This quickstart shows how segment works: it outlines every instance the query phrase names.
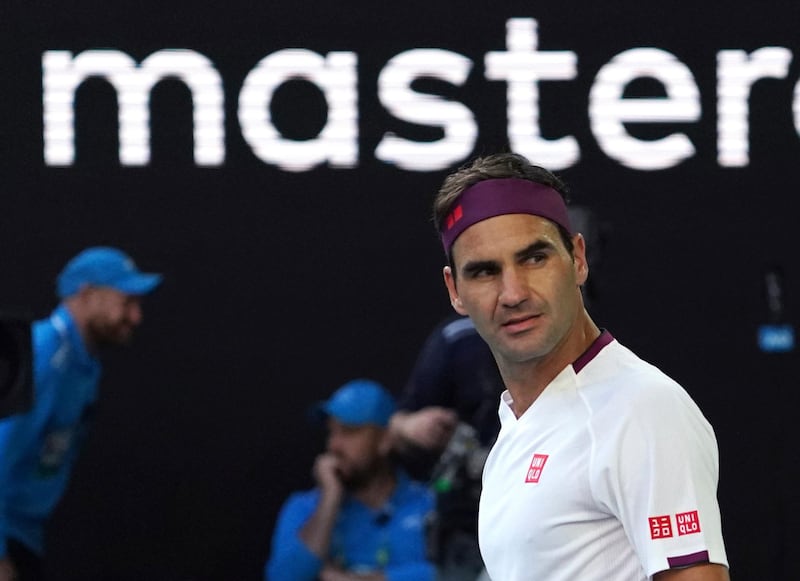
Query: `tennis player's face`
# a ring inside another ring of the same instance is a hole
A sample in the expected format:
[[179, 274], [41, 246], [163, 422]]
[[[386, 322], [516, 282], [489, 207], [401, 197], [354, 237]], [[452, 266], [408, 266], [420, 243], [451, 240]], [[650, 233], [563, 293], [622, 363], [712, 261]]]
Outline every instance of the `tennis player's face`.
[[565, 248], [556, 225], [541, 217], [525, 214], [510, 214], [490, 218], [472, 225], [457, 238], [453, 247], [454, 275], [449, 266], [445, 268], [444, 277], [455, 311], [471, 317], [479, 333], [490, 346], [500, 365], [504, 363], [520, 363], [545, 357], [564, 343], [583, 309], [579, 286], [585, 282], [588, 272], [585, 256], [585, 246], [582, 236], [576, 235], [573, 240], [575, 247], [572, 256]]

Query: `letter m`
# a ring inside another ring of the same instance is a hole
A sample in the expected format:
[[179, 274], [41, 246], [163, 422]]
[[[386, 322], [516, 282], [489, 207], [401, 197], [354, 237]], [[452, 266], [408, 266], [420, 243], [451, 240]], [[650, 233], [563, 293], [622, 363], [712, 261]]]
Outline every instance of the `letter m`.
[[75, 161], [75, 92], [83, 81], [91, 77], [100, 77], [109, 82], [116, 92], [118, 105], [119, 153], [120, 163], [124, 166], [146, 166], [150, 160], [150, 95], [154, 85], [164, 78], [173, 77], [183, 82], [191, 91], [193, 106], [194, 159], [196, 164], [206, 166], [221, 165], [225, 158], [224, 131], [224, 93], [221, 79], [212, 62], [204, 56], [191, 50], [165, 49], [152, 54], [139, 65], [127, 54], [114, 50], [88, 50], [74, 56], [68, 51], [45, 51], [42, 58], [43, 74], [43, 100], [44, 162], [51, 166], [70, 166]]

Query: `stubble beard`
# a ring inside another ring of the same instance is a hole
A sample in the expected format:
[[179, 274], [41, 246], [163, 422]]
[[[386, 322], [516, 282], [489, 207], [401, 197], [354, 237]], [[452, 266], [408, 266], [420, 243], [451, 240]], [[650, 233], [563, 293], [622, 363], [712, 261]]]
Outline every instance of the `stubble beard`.
[[99, 322], [91, 325], [89, 334], [94, 345], [99, 346], [122, 346], [129, 343], [133, 334], [133, 327], [123, 322], [112, 324]]

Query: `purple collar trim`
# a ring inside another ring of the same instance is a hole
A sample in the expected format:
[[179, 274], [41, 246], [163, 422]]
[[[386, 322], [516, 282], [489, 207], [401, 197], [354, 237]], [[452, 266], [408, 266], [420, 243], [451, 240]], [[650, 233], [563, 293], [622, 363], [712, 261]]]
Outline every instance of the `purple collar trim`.
[[589, 362], [593, 360], [596, 356], [603, 348], [614, 340], [613, 336], [608, 331], [603, 329], [598, 337], [589, 347], [585, 352], [574, 361], [572, 365], [575, 373], [579, 373]]

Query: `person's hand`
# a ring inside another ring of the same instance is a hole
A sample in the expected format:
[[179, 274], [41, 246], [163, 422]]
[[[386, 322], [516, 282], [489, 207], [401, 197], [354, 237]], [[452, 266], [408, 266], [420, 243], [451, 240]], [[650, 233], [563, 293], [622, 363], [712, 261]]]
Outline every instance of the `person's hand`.
[[316, 459], [313, 468], [313, 475], [317, 484], [324, 493], [334, 494], [340, 496], [343, 492], [344, 488], [340, 477], [338, 473], [338, 460], [333, 454], [327, 453], [322, 453]]
[[0, 558], [0, 581], [16, 581], [17, 579], [16, 571], [11, 562], [9, 558]]
[[437, 451], [443, 450], [447, 444], [458, 422], [458, 416], [454, 410], [436, 406], [430, 406], [414, 412], [399, 412], [392, 418], [392, 427], [403, 441], [428, 450]]

